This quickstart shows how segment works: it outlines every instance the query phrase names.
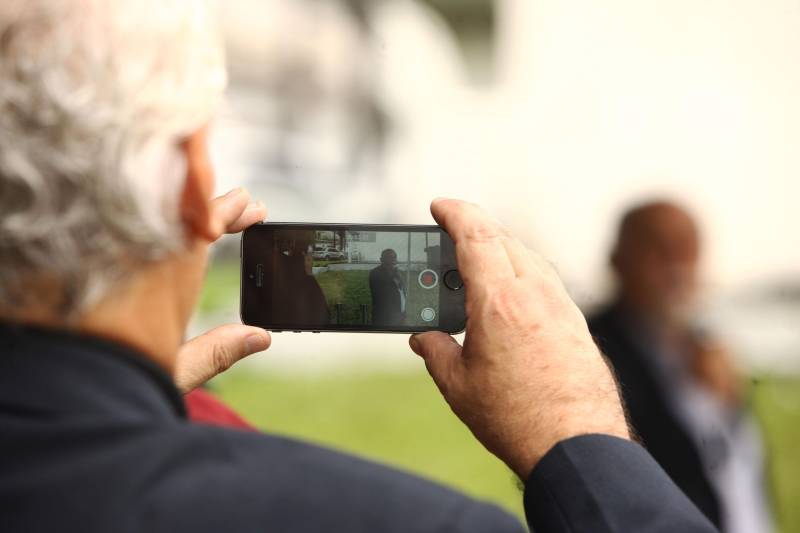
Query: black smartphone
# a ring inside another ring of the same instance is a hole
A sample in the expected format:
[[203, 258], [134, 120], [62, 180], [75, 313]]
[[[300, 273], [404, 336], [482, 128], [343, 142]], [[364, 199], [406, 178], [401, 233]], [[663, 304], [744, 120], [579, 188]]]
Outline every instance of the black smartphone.
[[241, 237], [241, 291], [240, 312], [243, 323], [274, 331], [419, 332], [437, 330], [452, 333], [463, 331], [465, 327], [464, 288], [456, 264], [454, 243], [439, 226], [278, 223], [262, 223], [246, 228]]

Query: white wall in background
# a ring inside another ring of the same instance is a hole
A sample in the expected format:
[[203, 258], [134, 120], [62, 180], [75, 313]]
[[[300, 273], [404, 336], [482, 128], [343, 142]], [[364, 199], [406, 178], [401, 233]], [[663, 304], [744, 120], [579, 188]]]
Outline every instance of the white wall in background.
[[[780, 278], [800, 276], [800, 5], [794, 0], [707, 0], [609, 0], [602, 2], [565, 2], [557, 0], [500, 0], [498, 59], [501, 71], [497, 84], [478, 88], [470, 86], [452, 36], [439, 17], [411, 0], [383, 2], [374, 17], [378, 46], [373, 52], [381, 99], [398, 119], [381, 181], [362, 179], [315, 196], [283, 187], [267, 186], [258, 192], [270, 208], [272, 219], [428, 223], [427, 200], [439, 195], [464, 197], [482, 203], [555, 262], [580, 302], [594, 304], [606, 286], [605, 261], [613, 229], [622, 208], [643, 198], [664, 194], [687, 204], [699, 216], [707, 241], [707, 277], [711, 291], [725, 293]], [[243, 10], [227, 28], [236, 35], [238, 53], [253, 48], [254, 69], [299, 50], [318, 55], [324, 81], [333, 89], [346, 87], [353, 70], [352, 28], [335, 13], [326, 12], [327, 29], [310, 24], [285, 1], [234, 0], [226, 3], [226, 10]], [[264, 134], [253, 122], [253, 93], [233, 85], [230, 104], [218, 123], [216, 142], [222, 189], [259, 172], [257, 160]], [[247, 10], [270, 11], [269, 36], [256, 20]], [[344, 353], [348, 342], [336, 340]]]

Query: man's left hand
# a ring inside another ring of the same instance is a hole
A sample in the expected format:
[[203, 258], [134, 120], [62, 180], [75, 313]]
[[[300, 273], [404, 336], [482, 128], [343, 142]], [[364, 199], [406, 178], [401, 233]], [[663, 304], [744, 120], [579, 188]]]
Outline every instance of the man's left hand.
[[[268, 332], [260, 328], [238, 324], [230, 324], [216, 328], [185, 343], [180, 349], [176, 360], [174, 379], [176, 385], [184, 394], [202, 385], [210, 379], [229, 368], [238, 361], [249, 355], [267, 350], [272, 340]], [[224, 228], [224, 233], [237, 233], [249, 226], [263, 220], [266, 216], [266, 209], [261, 202], [250, 202], [249, 193], [242, 188], [231, 191], [225, 195], [213, 200], [213, 215], [217, 220], [217, 227]]]

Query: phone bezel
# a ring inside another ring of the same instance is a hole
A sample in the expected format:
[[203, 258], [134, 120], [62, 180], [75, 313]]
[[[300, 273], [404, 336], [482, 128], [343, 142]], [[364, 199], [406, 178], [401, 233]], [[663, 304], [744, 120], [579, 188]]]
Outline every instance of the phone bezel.
[[[294, 223], [270, 222], [256, 224], [246, 229], [242, 234], [240, 244], [240, 317], [243, 323], [263, 328], [275, 332], [289, 331], [298, 332], [315, 332], [414, 333], [430, 331], [444, 331], [451, 334], [456, 334], [464, 331], [466, 324], [464, 305], [464, 297], [465, 289], [451, 290], [444, 285], [444, 273], [457, 268], [454, 243], [439, 225], [364, 224], [342, 223]], [[437, 326], [426, 328], [422, 326], [374, 327], [360, 325], [310, 326], [280, 324], [248, 316], [248, 309], [246, 283], [250, 283], [249, 275], [259, 263], [259, 258], [253, 259], [248, 251], [247, 242], [265, 231], [273, 232], [282, 229], [313, 230], [397, 232], [441, 232], [439, 308], [440, 318]]]

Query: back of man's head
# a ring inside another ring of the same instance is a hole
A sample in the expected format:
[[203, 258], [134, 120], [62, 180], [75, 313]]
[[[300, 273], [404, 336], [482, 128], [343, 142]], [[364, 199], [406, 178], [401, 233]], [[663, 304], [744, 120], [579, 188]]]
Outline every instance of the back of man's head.
[[178, 206], [187, 167], [180, 143], [210, 120], [225, 86], [223, 50], [205, 0], [1, 0], [0, 11], [0, 169], [0, 311], [17, 309], [48, 299], [57, 288], [57, 304], [62, 312], [76, 313], [103, 297], [112, 285], [140, 267], [182, 248], [184, 241]]

